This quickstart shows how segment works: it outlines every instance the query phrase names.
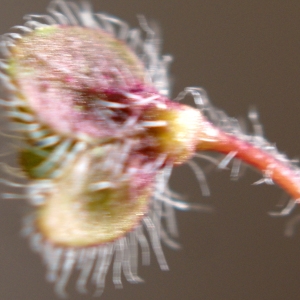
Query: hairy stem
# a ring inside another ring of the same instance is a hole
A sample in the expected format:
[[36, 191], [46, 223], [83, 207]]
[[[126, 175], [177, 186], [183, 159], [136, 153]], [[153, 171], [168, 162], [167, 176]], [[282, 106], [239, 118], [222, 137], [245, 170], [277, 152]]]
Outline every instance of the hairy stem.
[[220, 130], [209, 122], [206, 122], [201, 133], [197, 147], [197, 151], [214, 151], [226, 154], [233, 153], [235, 158], [237, 158], [254, 167], [263, 173], [266, 180], [271, 180], [280, 186], [296, 201], [300, 201], [300, 176], [298, 171], [285, 161], [276, 156], [272, 153], [265, 150], [240, 138]]

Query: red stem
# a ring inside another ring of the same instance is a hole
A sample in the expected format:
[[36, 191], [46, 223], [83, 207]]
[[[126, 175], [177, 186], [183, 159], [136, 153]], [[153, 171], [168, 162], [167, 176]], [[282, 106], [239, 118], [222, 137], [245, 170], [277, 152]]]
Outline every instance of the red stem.
[[296, 201], [300, 201], [300, 177], [295, 170], [291, 168], [291, 166], [275, 157], [270, 153], [248, 142], [238, 138], [215, 127], [211, 123], [207, 122], [204, 127], [204, 133], [202, 130], [197, 149], [200, 151], [214, 151], [226, 154], [234, 152], [235, 153], [235, 157], [260, 170], [266, 177], [271, 179], [284, 189]]

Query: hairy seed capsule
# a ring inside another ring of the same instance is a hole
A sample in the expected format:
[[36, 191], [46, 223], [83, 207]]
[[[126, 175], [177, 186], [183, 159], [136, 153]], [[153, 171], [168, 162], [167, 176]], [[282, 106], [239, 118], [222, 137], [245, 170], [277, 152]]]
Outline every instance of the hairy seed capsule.
[[[46, 239], [57, 245], [71, 247], [85, 247], [111, 242], [123, 236], [138, 225], [142, 217], [146, 215], [156, 175], [166, 163], [182, 163], [192, 156], [195, 151], [199, 129], [201, 125], [201, 113], [197, 110], [171, 101], [159, 93], [151, 83], [141, 62], [125, 43], [98, 29], [64, 26], [52, 26], [35, 30], [16, 43], [9, 61], [9, 73], [18, 91], [18, 95], [26, 104], [24, 112], [34, 116], [47, 134], [41, 141], [29, 135], [26, 139], [28, 146], [20, 151], [20, 162], [23, 170], [32, 178], [41, 180], [52, 179], [51, 188], [41, 193], [45, 201], [38, 209], [36, 226]], [[69, 163], [59, 165], [59, 173], [51, 164], [59, 152], [81, 142], [85, 144], [83, 148]]]

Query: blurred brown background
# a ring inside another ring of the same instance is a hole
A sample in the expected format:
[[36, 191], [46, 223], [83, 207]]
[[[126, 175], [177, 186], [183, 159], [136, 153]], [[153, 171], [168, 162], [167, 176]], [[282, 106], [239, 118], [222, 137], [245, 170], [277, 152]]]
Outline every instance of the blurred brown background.
[[[118, 16], [133, 26], [137, 25], [136, 15], [142, 13], [149, 19], [156, 20], [162, 28], [164, 40], [163, 52], [172, 54], [174, 58], [171, 71], [174, 80], [173, 97], [187, 86], [201, 86], [205, 88], [215, 106], [221, 108], [234, 117], [245, 117], [252, 104], [257, 108], [268, 139], [276, 143], [279, 149], [293, 158], [300, 155], [299, 137], [300, 133], [299, 117], [300, 111], [300, 2], [296, 0], [285, 1], [273, 0], [256, 1], [186, 0], [143, 1], [137, 0], [93, 0], [94, 9]], [[154, 257], [151, 266], [140, 268], [140, 273], [147, 283], [138, 285], [124, 284], [124, 290], [115, 290], [111, 282], [111, 274], [108, 274], [106, 289], [101, 299], [156, 299], [255, 300], [300, 299], [300, 227], [294, 238], [284, 237], [283, 233], [287, 218], [272, 218], [266, 213], [274, 208], [282, 197], [280, 188], [250, 185], [261, 177], [250, 171], [238, 182], [230, 181], [228, 171], [210, 173], [207, 178], [213, 195], [208, 199], [203, 199], [191, 171], [186, 166], [176, 171], [171, 184], [192, 201], [200, 201], [212, 204], [216, 210], [214, 214], [177, 212], [182, 250], [175, 251], [164, 248], [171, 272], [161, 272]], [[0, 203], [0, 300], [37, 300], [58, 299], [53, 292], [53, 287], [44, 280], [45, 271], [38, 256], [30, 251], [26, 241], [19, 236], [22, 216], [27, 207], [20, 201], [2, 201]], [[48, 0], [0, 0], [0, 33], [6, 33], [12, 25], [22, 24], [22, 15], [30, 13], [44, 13]], [[69, 284], [70, 299], [93, 299], [92, 295], [78, 295]], [[300, 213], [299, 209], [294, 211], [293, 216]], [[3, 143], [1, 147], [5, 152], [6, 147]]]

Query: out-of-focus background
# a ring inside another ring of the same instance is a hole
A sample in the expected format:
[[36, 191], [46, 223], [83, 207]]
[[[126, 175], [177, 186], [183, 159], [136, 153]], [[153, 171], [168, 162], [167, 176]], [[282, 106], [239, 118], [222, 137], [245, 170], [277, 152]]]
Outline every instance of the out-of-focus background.
[[[155, 20], [161, 26], [163, 37], [163, 53], [173, 54], [174, 60], [171, 70], [174, 97], [187, 86], [201, 86], [206, 89], [213, 104], [234, 117], [246, 117], [250, 107], [255, 106], [259, 112], [267, 138], [292, 159], [300, 156], [300, 118], [300, 2], [296, 0], [287, 1], [257, 0], [245, 1], [169, 0], [159, 1], [121, 0], [92, 0], [95, 10], [110, 13], [123, 19], [133, 26], [137, 26], [136, 14], [143, 14], [150, 20]], [[213, 214], [190, 212], [177, 212], [182, 250], [176, 251], [164, 248], [171, 272], [161, 272], [154, 257], [150, 267], [140, 267], [140, 275], [146, 280], [145, 284], [133, 285], [124, 282], [124, 290], [116, 290], [111, 282], [111, 272], [107, 278], [107, 286], [101, 299], [164, 299], [247, 300], [260, 299], [267, 300], [286, 299], [295, 300], [300, 298], [300, 227], [293, 238], [288, 238], [283, 235], [286, 222], [300, 211], [296, 209], [291, 216], [283, 218], [271, 218], [267, 212], [280, 209], [277, 205], [285, 197], [279, 188], [267, 186], [251, 186], [253, 182], [261, 178], [258, 174], [249, 170], [238, 182], [230, 180], [228, 171], [210, 172], [207, 177], [212, 194], [210, 198], [203, 198], [192, 172], [185, 166], [175, 171], [171, 185], [186, 196], [190, 201], [197, 201], [211, 204], [216, 209]], [[45, 271], [39, 257], [30, 250], [26, 241], [20, 237], [21, 218], [27, 207], [22, 201], [2, 200], [0, 204], [0, 300], [37, 300], [58, 299], [51, 285], [45, 282], [44, 275]], [[0, 0], [0, 33], [8, 32], [11, 26], [22, 24], [22, 16], [29, 13], [44, 13], [48, 0]], [[93, 299], [92, 294], [80, 295], [74, 291], [74, 284], [69, 284], [68, 289], [71, 300]], [[3, 139], [1, 146], [4, 152], [6, 148]], [[3, 157], [2, 162], [11, 159]]]

